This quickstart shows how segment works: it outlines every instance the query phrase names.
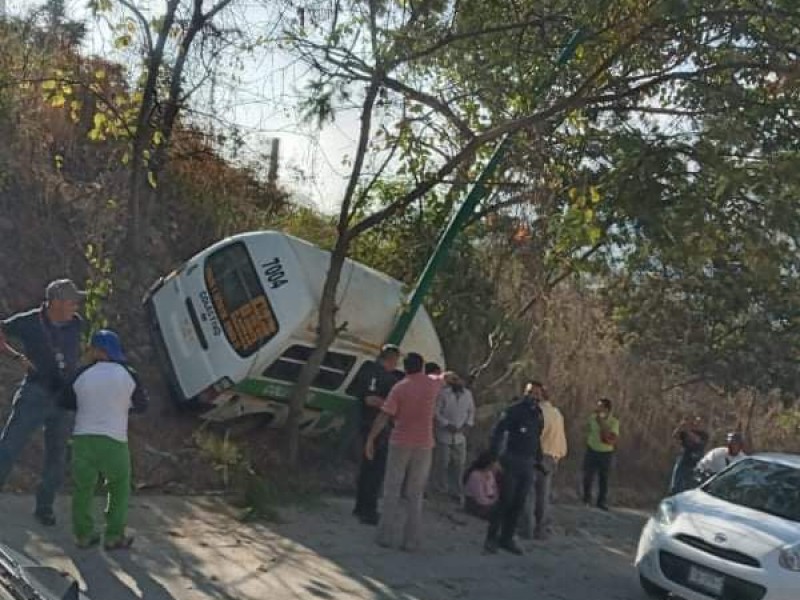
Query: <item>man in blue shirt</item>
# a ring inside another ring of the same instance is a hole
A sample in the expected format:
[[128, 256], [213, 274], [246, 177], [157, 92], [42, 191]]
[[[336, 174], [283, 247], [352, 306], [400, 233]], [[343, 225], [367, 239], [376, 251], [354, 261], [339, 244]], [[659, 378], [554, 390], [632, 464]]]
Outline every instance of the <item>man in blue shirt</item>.
[[[77, 312], [85, 295], [68, 278], [51, 282], [46, 288], [45, 301], [40, 307], [14, 315], [0, 322], [0, 353], [6, 353], [17, 359], [27, 373], [14, 395], [12, 412], [0, 436], [0, 489], [4, 485], [16, 460], [35, 432], [44, 429], [44, 457], [41, 481], [36, 496], [35, 516], [42, 524], [50, 526], [55, 524], [53, 505], [56, 493], [63, 482], [68, 428], [66, 413], [59, 405], [59, 399], [67, 382], [71, 379], [77, 370], [80, 357], [80, 345], [83, 323]], [[21, 352], [10, 345], [8, 338], [21, 345]]]
[[[396, 368], [401, 354], [396, 346], [387, 343], [382, 349], [376, 361], [362, 370], [356, 383], [356, 395], [361, 401], [361, 430], [362, 438], [365, 442], [376, 419], [381, 413], [381, 409], [392, 388], [403, 376]], [[388, 438], [388, 431], [384, 430], [375, 445], [375, 455], [371, 458], [362, 457], [357, 482], [356, 503], [353, 513], [361, 523], [368, 525], [377, 525], [381, 519], [378, 513], [378, 501], [383, 484], [389, 449]]]
[[[540, 382], [532, 381], [527, 385], [523, 396], [505, 411], [493, 430], [490, 447], [491, 454], [495, 457], [499, 457], [502, 468], [499, 497], [490, 517], [490, 522], [484, 549], [488, 553], [493, 554], [502, 549], [516, 555], [522, 555], [523, 551], [514, 539], [517, 524], [524, 508], [528, 492], [534, 480], [534, 469], [541, 471], [542, 452], [540, 440], [544, 425], [544, 418], [538, 402], [545, 397], [544, 387]], [[500, 450], [505, 440], [505, 449], [501, 454]]]

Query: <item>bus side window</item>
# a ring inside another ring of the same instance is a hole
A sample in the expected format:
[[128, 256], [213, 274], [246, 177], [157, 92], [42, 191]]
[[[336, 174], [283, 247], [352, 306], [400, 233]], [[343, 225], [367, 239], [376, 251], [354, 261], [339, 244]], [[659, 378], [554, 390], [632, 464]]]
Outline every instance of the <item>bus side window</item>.
[[[328, 352], [324, 359], [319, 372], [312, 385], [312, 386], [320, 389], [333, 390], [339, 389], [346, 379], [356, 361], [356, 357], [335, 352]], [[299, 377], [301, 371], [311, 354], [313, 348], [302, 345], [295, 345], [289, 347], [282, 355], [263, 372], [264, 377], [290, 382], [295, 382]]]

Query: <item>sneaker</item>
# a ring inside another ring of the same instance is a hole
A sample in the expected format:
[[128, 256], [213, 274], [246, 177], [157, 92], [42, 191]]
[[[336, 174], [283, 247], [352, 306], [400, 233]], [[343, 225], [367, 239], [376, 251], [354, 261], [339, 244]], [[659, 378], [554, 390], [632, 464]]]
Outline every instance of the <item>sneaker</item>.
[[85, 538], [76, 538], [75, 543], [78, 548], [85, 549], [91, 548], [98, 545], [100, 543], [101, 539], [100, 535], [94, 534]]
[[597, 508], [603, 511], [607, 511], [605, 512], [611, 511], [606, 503], [598, 503], [597, 506]]
[[510, 553], [519, 556], [525, 555], [523, 549], [513, 539], [511, 540], [504, 541], [499, 544], [500, 548]]
[[104, 545], [105, 550], [108, 551], [126, 550], [130, 549], [133, 544], [134, 540], [133, 536], [124, 536], [114, 541], [110, 542], [107, 541]]
[[56, 525], [57, 521], [55, 516], [52, 511], [36, 511], [34, 514], [35, 519], [43, 526], [51, 527]]
[[495, 554], [498, 552], [499, 546], [497, 541], [492, 539], [486, 539], [484, 546], [484, 553], [489, 554]]

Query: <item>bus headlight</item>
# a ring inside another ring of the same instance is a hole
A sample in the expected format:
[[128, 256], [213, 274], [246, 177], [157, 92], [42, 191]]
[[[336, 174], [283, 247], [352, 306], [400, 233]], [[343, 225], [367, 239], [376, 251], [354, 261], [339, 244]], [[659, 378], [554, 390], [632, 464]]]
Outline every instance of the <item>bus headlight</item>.
[[220, 393], [230, 388], [234, 385], [232, 380], [228, 377], [224, 376], [212, 385], [213, 390], [218, 393]]

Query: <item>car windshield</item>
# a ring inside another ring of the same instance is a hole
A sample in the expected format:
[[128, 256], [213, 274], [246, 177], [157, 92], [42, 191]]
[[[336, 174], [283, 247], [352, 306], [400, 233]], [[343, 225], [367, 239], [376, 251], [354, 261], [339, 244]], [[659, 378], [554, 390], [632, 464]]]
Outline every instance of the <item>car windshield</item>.
[[708, 494], [732, 503], [800, 523], [800, 469], [774, 462], [755, 459], [747, 459], [738, 463], [710, 482], [703, 488]]

